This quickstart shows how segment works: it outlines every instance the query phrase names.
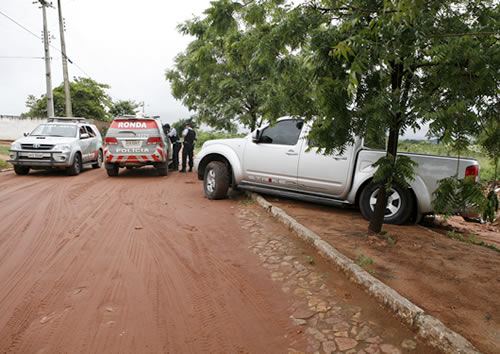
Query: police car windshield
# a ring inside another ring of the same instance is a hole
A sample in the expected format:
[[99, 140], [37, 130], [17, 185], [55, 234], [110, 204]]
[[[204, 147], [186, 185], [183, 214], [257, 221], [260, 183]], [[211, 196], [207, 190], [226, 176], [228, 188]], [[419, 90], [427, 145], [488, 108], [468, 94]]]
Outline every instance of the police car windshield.
[[45, 136], [66, 137], [76, 137], [77, 132], [77, 128], [75, 125], [59, 124], [43, 124], [35, 128], [31, 134], [31, 136]]

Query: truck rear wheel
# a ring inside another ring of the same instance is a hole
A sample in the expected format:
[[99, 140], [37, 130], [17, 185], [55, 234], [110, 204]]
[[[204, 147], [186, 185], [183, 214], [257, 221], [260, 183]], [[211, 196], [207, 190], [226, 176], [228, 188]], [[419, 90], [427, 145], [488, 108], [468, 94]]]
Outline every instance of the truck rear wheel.
[[208, 199], [212, 200], [217, 199], [222, 199], [226, 197], [230, 182], [228, 169], [226, 165], [222, 162], [218, 161], [211, 161], [207, 166], [205, 170], [204, 181], [204, 190], [206, 195]]
[[111, 168], [106, 167], [106, 171], [108, 175], [108, 176], [113, 177], [118, 176], [119, 172], [119, 167], [118, 165], [114, 165], [110, 167]]
[[101, 168], [102, 163], [103, 159], [103, 154], [102, 150], [99, 150], [98, 153], [97, 159], [96, 163], [91, 166], [95, 169], [100, 168]]
[[[387, 195], [387, 204], [384, 219], [384, 223], [401, 225], [406, 222], [409, 218], [412, 212], [413, 206], [413, 197], [410, 191], [396, 184], [393, 184]], [[378, 184], [370, 182], [363, 190], [360, 196], [359, 205], [361, 212], [365, 219], [370, 220], [373, 214], [373, 213], [377, 199], [379, 188]]]
[[30, 168], [25, 166], [18, 165], [14, 165], [14, 170], [17, 175], [25, 175], [29, 174]]

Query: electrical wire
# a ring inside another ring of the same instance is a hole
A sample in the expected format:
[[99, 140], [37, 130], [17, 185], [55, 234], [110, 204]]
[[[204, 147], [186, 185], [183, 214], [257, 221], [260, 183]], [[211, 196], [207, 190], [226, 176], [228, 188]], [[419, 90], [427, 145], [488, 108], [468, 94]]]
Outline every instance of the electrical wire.
[[[89, 78], [91, 78], [91, 77], [86, 71], [73, 61], [64, 53], [58, 48], [49, 43], [49, 46], [59, 52], [64, 57], [68, 60], [69, 63], [73, 65]], [[2, 11], [0, 9], [0, 14], [2, 15], [14, 23], [18, 26], [22, 28], [22, 29], [35, 37], [40, 40], [41, 38], [26, 27], [6, 14]], [[114, 99], [113, 95], [108, 95], [110, 96]], [[44, 59], [44, 57], [41, 58]]]

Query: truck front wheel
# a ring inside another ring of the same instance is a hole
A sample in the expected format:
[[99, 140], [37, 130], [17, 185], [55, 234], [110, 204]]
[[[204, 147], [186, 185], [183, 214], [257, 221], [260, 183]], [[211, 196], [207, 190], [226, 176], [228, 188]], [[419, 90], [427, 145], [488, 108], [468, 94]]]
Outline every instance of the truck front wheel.
[[229, 174], [227, 166], [223, 162], [217, 161], [211, 161], [207, 166], [205, 170], [204, 181], [204, 190], [206, 195], [208, 199], [212, 200], [217, 199], [222, 199], [226, 197], [230, 182], [229, 178]]
[[80, 174], [82, 167], [82, 158], [80, 154], [81, 153], [76, 153], [74, 157], [73, 164], [68, 168], [67, 169], [67, 175], [72, 176], [74, 176]]
[[[394, 183], [387, 194], [387, 202], [384, 219], [384, 223], [401, 225], [406, 222], [409, 218], [412, 212], [413, 204], [412, 200], [413, 200], [412, 194], [408, 189], [404, 189], [400, 186]], [[379, 190], [379, 185], [372, 182], [370, 182], [363, 190], [360, 196], [359, 202], [359, 206], [362, 214], [367, 220], [371, 220], [376, 203]]]

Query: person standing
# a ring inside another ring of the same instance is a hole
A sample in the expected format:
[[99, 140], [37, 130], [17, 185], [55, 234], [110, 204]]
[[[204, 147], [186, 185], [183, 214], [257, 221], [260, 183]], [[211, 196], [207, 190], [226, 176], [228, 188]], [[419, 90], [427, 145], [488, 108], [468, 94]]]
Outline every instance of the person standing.
[[174, 127], [170, 127], [168, 123], [163, 126], [164, 128], [165, 133], [169, 138], [172, 144], [172, 150], [173, 154], [172, 161], [172, 166], [173, 170], [177, 171], [179, 167], [179, 152], [181, 148], [181, 142], [176, 130]]
[[186, 172], [187, 159], [189, 158], [189, 172], [192, 172], [193, 163], [193, 159], [194, 143], [197, 139], [197, 135], [193, 128], [191, 123], [186, 123], [185, 128], [182, 133], [183, 140], [182, 161], [182, 168], [179, 172]]

